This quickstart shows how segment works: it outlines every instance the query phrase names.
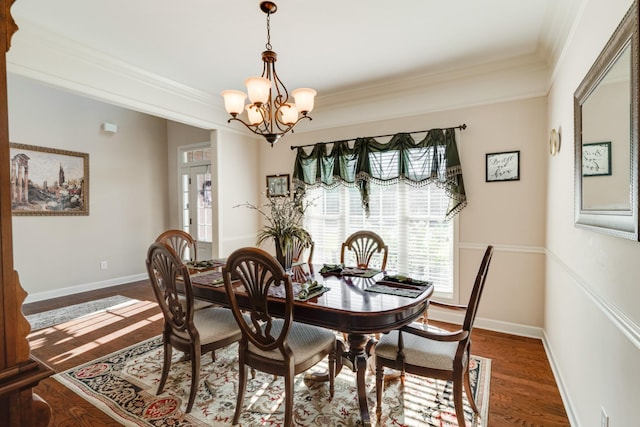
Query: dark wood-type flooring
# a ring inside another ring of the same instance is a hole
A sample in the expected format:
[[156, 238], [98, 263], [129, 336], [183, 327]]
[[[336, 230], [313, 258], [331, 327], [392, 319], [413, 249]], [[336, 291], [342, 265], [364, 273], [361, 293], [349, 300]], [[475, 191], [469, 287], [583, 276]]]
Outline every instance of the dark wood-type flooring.
[[[149, 338], [160, 334], [162, 329], [162, 316], [157, 306], [150, 286], [147, 281], [133, 283], [24, 305], [23, 310], [25, 315], [31, 314], [119, 294], [141, 301], [114, 313], [97, 314], [65, 324], [64, 330], [54, 327], [32, 332], [29, 336], [32, 354], [58, 372], [65, 370]], [[570, 426], [564, 407], [541, 341], [537, 340], [483, 330], [476, 328], [473, 333], [473, 353], [492, 359], [488, 427], [512, 426]], [[51, 427], [79, 426], [96, 427], [117, 425], [114, 420], [50, 377], [44, 381], [34, 390], [52, 406]], [[435, 325], [447, 326], [436, 322], [430, 322]]]

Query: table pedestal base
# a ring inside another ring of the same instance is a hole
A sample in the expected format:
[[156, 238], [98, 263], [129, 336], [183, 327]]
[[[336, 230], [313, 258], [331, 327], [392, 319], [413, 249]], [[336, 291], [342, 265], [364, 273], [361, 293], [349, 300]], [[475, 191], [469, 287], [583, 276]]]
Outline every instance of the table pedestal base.
[[358, 397], [360, 413], [364, 427], [370, 427], [371, 423], [366, 393], [366, 387], [365, 378], [367, 371], [367, 360], [371, 353], [371, 349], [376, 342], [369, 335], [357, 334], [349, 334], [348, 337], [349, 350], [342, 354], [342, 359], [343, 363], [351, 368], [356, 374]]
[[[341, 371], [342, 367], [346, 366], [356, 373], [356, 382], [360, 413], [363, 426], [367, 427], [371, 426], [369, 411], [366, 393], [366, 386], [365, 377], [367, 373], [367, 362], [373, 346], [376, 342], [369, 335], [357, 334], [348, 334], [348, 344], [349, 350], [346, 350], [342, 341], [338, 341], [335, 375], [337, 376]], [[314, 381], [325, 382], [329, 380], [327, 372], [309, 373], [304, 376], [305, 380]]]

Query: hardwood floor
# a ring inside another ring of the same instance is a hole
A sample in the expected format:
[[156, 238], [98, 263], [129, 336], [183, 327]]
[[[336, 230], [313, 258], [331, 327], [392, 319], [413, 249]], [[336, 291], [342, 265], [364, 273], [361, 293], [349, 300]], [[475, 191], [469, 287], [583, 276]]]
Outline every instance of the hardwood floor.
[[[162, 329], [162, 317], [148, 281], [134, 283], [25, 305], [22, 312], [26, 315], [115, 295], [123, 295], [141, 301], [114, 312], [95, 315], [66, 324], [65, 331], [52, 327], [33, 332], [29, 336], [32, 354], [58, 372], [65, 370], [149, 338], [160, 334]], [[543, 427], [570, 426], [564, 407], [541, 341], [483, 330], [475, 328], [473, 332], [473, 354], [492, 359], [488, 427], [512, 426]], [[117, 425], [115, 421], [60, 384], [54, 379], [50, 378], [44, 381], [34, 390], [52, 406], [51, 427], [83, 426], [92, 427], [112, 426]], [[445, 327], [450, 325], [435, 322], [430, 323]]]

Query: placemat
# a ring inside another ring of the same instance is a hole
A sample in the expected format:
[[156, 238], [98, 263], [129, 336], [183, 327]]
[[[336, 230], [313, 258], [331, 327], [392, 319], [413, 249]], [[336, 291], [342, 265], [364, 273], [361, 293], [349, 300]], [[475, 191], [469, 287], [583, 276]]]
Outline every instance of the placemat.
[[226, 258], [219, 258], [221, 259], [216, 259], [196, 261], [187, 262], [186, 265], [191, 269], [199, 270], [208, 269], [212, 269], [222, 267], [226, 264]]
[[413, 279], [409, 277], [397, 274], [399, 275], [385, 275], [380, 282], [390, 282], [409, 285], [412, 286], [428, 286], [434, 283], [431, 281], [425, 280], [421, 280]]
[[346, 267], [341, 270], [341, 275], [346, 276], [350, 276], [367, 278], [371, 278], [380, 273], [382, 270], [370, 268], [363, 269], [355, 267]]
[[[302, 286], [301, 283], [293, 282], [292, 287], [295, 300], [300, 301], [306, 301], [327, 292], [331, 288], [324, 286], [318, 287], [308, 294], [305, 295], [304, 292], [301, 297]], [[273, 286], [269, 288], [268, 295], [273, 297], [284, 298], [285, 296], [284, 286], [279, 286], [275, 287]]]
[[216, 287], [217, 286], [221, 286], [224, 284], [223, 279], [222, 272], [218, 271], [214, 271], [212, 272], [203, 273], [192, 275], [190, 276], [192, 284], [207, 285]]
[[405, 297], [416, 298], [426, 290], [427, 290], [427, 287], [414, 287], [416, 288], [402, 287], [394, 286], [390, 284], [386, 284], [378, 282], [373, 285], [366, 288], [365, 291], [392, 295]]

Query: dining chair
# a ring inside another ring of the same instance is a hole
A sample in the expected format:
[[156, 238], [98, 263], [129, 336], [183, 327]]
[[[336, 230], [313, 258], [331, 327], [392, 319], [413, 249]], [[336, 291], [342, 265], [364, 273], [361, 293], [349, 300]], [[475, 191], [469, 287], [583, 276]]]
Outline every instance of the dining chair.
[[[215, 362], [215, 350], [238, 341], [242, 335], [234, 316], [229, 308], [211, 307], [195, 310], [193, 290], [188, 270], [174, 250], [169, 245], [157, 242], [151, 245], [148, 251], [146, 263], [148, 274], [157, 300], [164, 318], [163, 337], [164, 360], [157, 395], [163, 391], [171, 365], [173, 348], [186, 354], [191, 364], [191, 383], [188, 403], [185, 412], [191, 412], [199, 382], [201, 355], [210, 352]], [[184, 288], [180, 294], [178, 283]]]
[[451, 332], [431, 329], [425, 324], [414, 323], [383, 335], [375, 346], [376, 374], [377, 419], [380, 423], [382, 408], [382, 398], [384, 383], [384, 366], [401, 371], [401, 384], [404, 385], [404, 374], [408, 373], [453, 382], [453, 398], [458, 424], [465, 427], [462, 394], [464, 388], [471, 408], [476, 416], [479, 412], [470, 390], [469, 368], [471, 348], [471, 334], [479, 302], [481, 297], [493, 251], [491, 244], [486, 248], [467, 306], [441, 303], [434, 301], [429, 302], [433, 306], [465, 312], [463, 324], [459, 330]]
[[184, 261], [197, 261], [197, 241], [188, 233], [182, 230], [175, 229], [171, 229], [162, 233], [156, 238], [156, 242], [161, 242], [170, 246], [178, 255]]
[[[188, 233], [184, 231], [176, 229], [171, 229], [162, 233], [156, 238], [156, 242], [166, 244], [174, 250], [181, 260], [186, 261], [197, 261], [197, 241]], [[196, 298], [195, 301], [195, 309], [198, 310], [214, 305], [207, 301]]]
[[382, 270], [386, 269], [388, 253], [388, 247], [380, 236], [374, 232], [366, 230], [360, 230], [350, 235], [342, 244], [340, 262], [344, 265], [348, 252], [355, 256], [356, 267], [361, 268], [368, 268], [374, 254], [379, 253], [382, 258], [378, 266]]
[[[328, 356], [329, 368], [329, 394], [333, 398], [336, 355], [336, 338], [334, 333], [323, 328], [293, 321], [294, 296], [291, 278], [273, 256], [258, 248], [242, 248], [235, 251], [227, 258], [227, 264], [222, 268], [226, 292], [232, 311], [242, 332], [242, 337], [239, 343], [239, 380], [237, 400], [233, 423], [237, 424], [242, 411], [246, 385], [248, 367], [277, 376], [283, 376], [285, 385], [285, 411], [284, 426], [292, 426], [293, 416], [294, 376], [312, 367]], [[268, 296], [271, 288], [279, 288], [284, 291], [284, 298]], [[277, 318], [272, 315], [272, 308], [279, 307], [281, 311], [284, 303], [284, 315]], [[247, 316], [242, 316], [245, 309]]]
[[[304, 232], [307, 236], [307, 242], [300, 239], [295, 238], [293, 242], [292, 255], [292, 266], [300, 265], [304, 263], [311, 265], [313, 256], [314, 248], [315, 245], [310, 234], [305, 230]], [[306, 257], [304, 256], [308, 249], [308, 254]]]

